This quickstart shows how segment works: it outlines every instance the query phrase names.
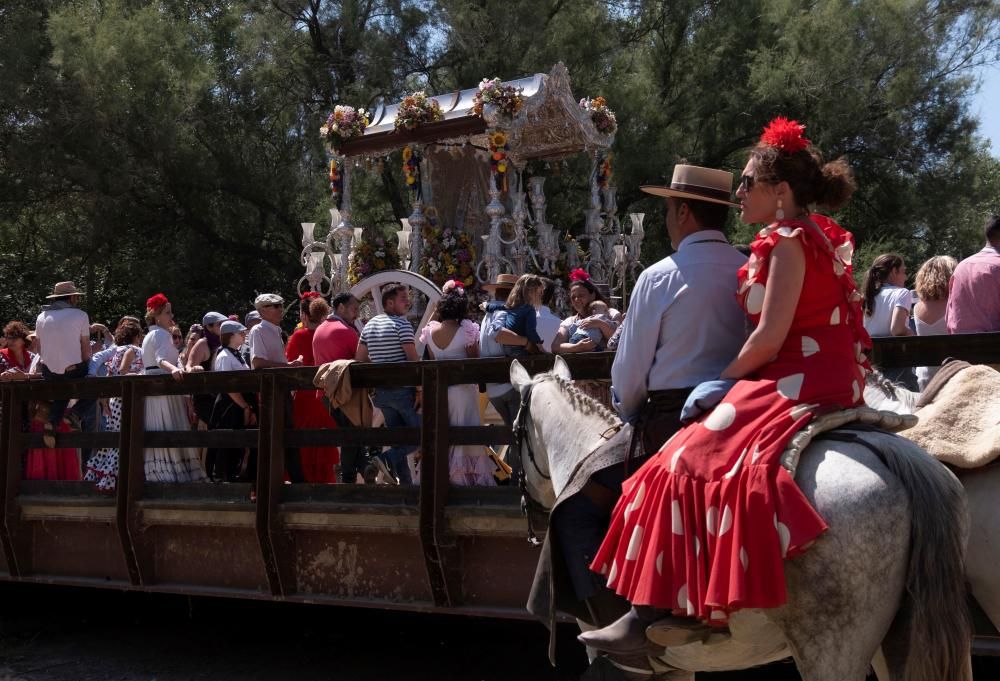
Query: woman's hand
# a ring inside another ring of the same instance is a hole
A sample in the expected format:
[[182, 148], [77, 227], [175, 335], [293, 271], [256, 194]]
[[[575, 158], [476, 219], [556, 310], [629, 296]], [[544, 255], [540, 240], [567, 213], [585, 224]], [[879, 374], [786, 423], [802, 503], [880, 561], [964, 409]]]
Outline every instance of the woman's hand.
[[554, 344], [557, 354], [563, 354], [585, 352], [594, 350], [596, 346], [593, 340], [588, 337], [588, 338], [575, 343], [565, 343]]
[[189, 365], [187, 371], [191, 373], [196, 373], [204, 371], [204, 367], [199, 364], [192, 364], [194, 365]]
[[465, 346], [466, 352], [468, 357], [473, 358], [478, 358], [480, 355], [480, 350], [478, 341], [476, 342]]
[[600, 330], [604, 339], [607, 340], [613, 333], [613, 329], [611, 325], [605, 321], [599, 319], [587, 318], [579, 323], [578, 328], [585, 330], [593, 328], [596, 328]]
[[256, 416], [249, 406], [248, 404], [243, 411], [244, 421], [244, 425], [248, 427], [252, 426], [256, 424]]
[[174, 367], [170, 372], [173, 379], [179, 382], [183, 380], [184, 374], [185, 373], [181, 368]]

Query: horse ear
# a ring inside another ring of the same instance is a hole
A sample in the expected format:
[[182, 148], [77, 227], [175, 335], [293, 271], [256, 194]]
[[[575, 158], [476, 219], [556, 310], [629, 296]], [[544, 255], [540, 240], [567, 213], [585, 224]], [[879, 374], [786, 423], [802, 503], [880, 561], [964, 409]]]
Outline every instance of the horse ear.
[[531, 377], [527, 370], [515, 359], [510, 366], [510, 381], [514, 388], [520, 393], [531, 383]]
[[552, 373], [561, 378], [567, 381], [571, 381], [572, 379], [570, 369], [568, 364], [562, 356], [556, 354], [554, 362]]

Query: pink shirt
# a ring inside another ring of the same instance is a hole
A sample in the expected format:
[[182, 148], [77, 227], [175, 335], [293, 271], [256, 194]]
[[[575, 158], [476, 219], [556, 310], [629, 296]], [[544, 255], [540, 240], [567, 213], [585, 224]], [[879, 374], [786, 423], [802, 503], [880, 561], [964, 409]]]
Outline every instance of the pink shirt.
[[984, 249], [960, 262], [950, 282], [950, 289], [946, 315], [948, 334], [1000, 331], [1000, 250], [988, 244]]
[[315, 364], [319, 366], [328, 362], [339, 360], [353, 360], [358, 346], [359, 335], [355, 329], [345, 324], [342, 319], [333, 317], [319, 325], [313, 335], [312, 344]]

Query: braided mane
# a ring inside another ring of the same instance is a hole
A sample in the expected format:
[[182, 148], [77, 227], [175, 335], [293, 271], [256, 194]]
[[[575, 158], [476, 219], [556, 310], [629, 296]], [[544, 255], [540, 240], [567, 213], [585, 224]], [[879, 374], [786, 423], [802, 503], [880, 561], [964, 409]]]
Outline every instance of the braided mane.
[[601, 403], [585, 393], [569, 381], [551, 372], [546, 372], [535, 377], [535, 382], [550, 380], [556, 382], [566, 395], [569, 402], [575, 409], [588, 416], [595, 416], [604, 420], [607, 425], [615, 425], [620, 422], [619, 417]]

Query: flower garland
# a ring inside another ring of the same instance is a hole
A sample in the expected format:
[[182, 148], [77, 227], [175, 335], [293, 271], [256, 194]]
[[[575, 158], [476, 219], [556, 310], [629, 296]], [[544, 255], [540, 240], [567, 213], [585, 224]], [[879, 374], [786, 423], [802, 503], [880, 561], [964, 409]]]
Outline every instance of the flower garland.
[[500, 79], [496, 77], [492, 79], [484, 79], [479, 83], [478, 91], [474, 96], [472, 108], [469, 112], [482, 117], [484, 113], [484, 105], [490, 105], [496, 107], [500, 114], [512, 119], [523, 107], [522, 89], [509, 85], [503, 85]]
[[394, 124], [397, 131], [401, 129], [412, 130], [422, 124], [435, 122], [443, 120], [443, 113], [437, 101], [428, 97], [424, 91], [418, 91], [404, 98], [403, 102], [400, 104]]
[[395, 245], [381, 237], [377, 237], [372, 240], [365, 239], [356, 244], [349, 257], [348, 270], [348, 280], [352, 286], [371, 274], [385, 270], [399, 269], [400, 265], [399, 256]]
[[433, 211], [428, 210], [428, 221], [423, 230], [424, 248], [421, 259], [419, 271], [439, 286], [443, 286], [448, 280], [453, 279], [467, 287], [473, 286], [475, 282], [475, 265], [476, 253], [471, 236], [467, 232], [441, 227]]
[[498, 130], [494, 130], [487, 133], [490, 156], [491, 171], [496, 175], [499, 188], [503, 191], [507, 191], [508, 184], [507, 179], [507, 174], [509, 165], [508, 158], [508, 153], [510, 149], [507, 137], [504, 132]]
[[326, 123], [320, 129], [320, 134], [326, 140], [334, 154], [338, 152], [342, 144], [346, 141], [363, 135], [366, 128], [370, 121], [367, 110], [361, 108], [357, 109], [349, 106], [337, 105], [327, 119]]
[[611, 135], [615, 133], [617, 129], [617, 121], [614, 113], [608, 106], [604, 97], [599, 96], [593, 99], [587, 98], [581, 99], [579, 103], [581, 108], [590, 114], [591, 119], [598, 131], [606, 135]]
[[421, 176], [420, 165], [422, 158], [419, 152], [412, 146], [405, 146], [402, 152], [402, 168], [407, 188], [415, 193], [415, 197], [419, 199], [421, 195]]

